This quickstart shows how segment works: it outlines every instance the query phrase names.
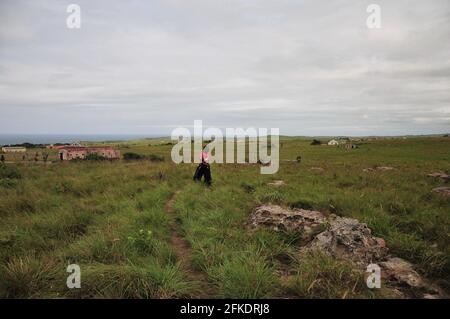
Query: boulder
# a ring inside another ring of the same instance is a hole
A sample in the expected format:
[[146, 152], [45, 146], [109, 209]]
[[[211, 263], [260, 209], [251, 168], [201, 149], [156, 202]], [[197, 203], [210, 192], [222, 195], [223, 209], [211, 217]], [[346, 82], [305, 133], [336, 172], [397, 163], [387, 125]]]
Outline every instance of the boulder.
[[405, 285], [416, 288], [420, 288], [424, 287], [424, 283], [422, 279], [418, 273], [414, 270], [412, 264], [403, 259], [396, 257], [391, 257], [385, 261], [378, 264], [382, 269], [382, 273], [387, 280], [397, 282], [401, 285]]
[[375, 170], [384, 171], [394, 170], [394, 168], [392, 167], [384, 166], [380, 166], [375, 168], [377, 169]]
[[305, 240], [312, 239], [313, 235], [316, 234], [324, 229], [327, 219], [321, 212], [301, 209], [286, 209], [277, 205], [262, 205], [255, 209], [250, 216], [249, 224], [251, 228], [255, 229], [262, 228], [270, 229], [277, 232], [297, 232], [300, 234], [301, 238]]
[[439, 178], [445, 181], [445, 182], [449, 182], [450, 180], [450, 175], [448, 174], [446, 174], [442, 172], [435, 172], [427, 175], [428, 177]]
[[437, 187], [432, 190], [432, 192], [434, 192], [446, 197], [450, 197], [450, 187]]
[[322, 213], [317, 211], [298, 209], [289, 209], [276, 205], [263, 205], [256, 208], [250, 216], [249, 224], [253, 229], [264, 228], [279, 232], [298, 232], [303, 240], [309, 242], [300, 250], [320, 250], [328, 253], [335, 257], [340, 258], [348, 259], [361, 264], [367, 265], [384, 257], [387, 253], [387, 249], [384, 239], [371, 235], [371, 231], [366, 224], [360, 222], [355, 219], [333, 215], [329, 217]]
[[286, 183], [282, 180], [275, 180], [269, 183], [268, 184], [268, 185], [276, 187], [284, 186], [285, 184]]
[[275, 205], [262, 205], [254, 209], [249, 219], [249, 226], [253, 229], [264, 228], [279, 232], [297, 232], [304, 241], [299, 250], [300, 254], [317, 251], [324, 252], [338, 259], [349, 260], [364, 272], [369, 264], [374, 263], [380, 265], [382, 278], [390, 284], [403, 297], [408, 296], [408, 288], [419, 289], [425, 298], [439, 298], [443, 295], [439, 290], [428, 283], [413, 269], [413, 265], [403, 259], [388, 255], [388, 249], [383, 238], [374, 236], [366, 224], [362, 223], [355, 219], [346, 217], [340, 217], [333, 214], [329, 216], [317, 211], [298, 209], [290, 209]]
[[332, 215], [329, 220], [329, 225], [328, 229], [317, 235], [314, 240], [304, 247], [305, 250], [317, 250], [324, 251], [337, 258], [350, 260], [365, 267], [369, 264], [378, 260], [386, 256], [388, 250], [383, 239], [372, 235], [371, 231], [366, 224], [362, 223], [355, 219], [344, 217], [340, 217]]

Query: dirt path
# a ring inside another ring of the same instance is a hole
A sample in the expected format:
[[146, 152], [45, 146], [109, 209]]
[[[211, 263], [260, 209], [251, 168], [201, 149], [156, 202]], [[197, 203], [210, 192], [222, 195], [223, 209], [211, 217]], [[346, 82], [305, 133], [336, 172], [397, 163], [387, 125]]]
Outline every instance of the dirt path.
[[173, 205], [180, 191], [175, 192], [164, 205], [165, 212], [171, 216], [171, 228], [172, 232], [171, 237], [171, 243], [175, 251], [177, 259], [180, 263], [181, 268], [189, 280], [195, 282], [199, 287], [199, 292], [198, 298], [212, 298], [214, 295], [214, 290], [209, 282], [206, 274], [193, 268], [191, 261], [191, 249], [189, 244], [182, 234], [180, 227], [176, 220], [175, 212]]

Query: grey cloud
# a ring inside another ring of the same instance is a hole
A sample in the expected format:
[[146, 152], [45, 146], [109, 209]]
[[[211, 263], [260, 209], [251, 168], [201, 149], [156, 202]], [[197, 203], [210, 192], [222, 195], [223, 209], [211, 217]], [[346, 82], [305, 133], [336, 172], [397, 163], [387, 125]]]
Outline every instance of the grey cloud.
[[6, 1], [0, 2], [0, 111], [3, 118], [9, 118], [0, 125], [0, 133], [170, 133], [171, 127], [193, 123], [194, 119], [203, 119], [205, 126], [256, 127], [279, 127], [282, 134], [303, 135], [353, 135], [431, 133], [450, 131], [449, 114], [450, 108], [450, 3], [446, 0], [418, 1], [378, 1], [382, 10], [382, 29], [370, 30], [365, 26], [367, 1], [336, 0], [332, 1], [253, 0], [243, 1], [174, 0], [158, 1], [76, 1], [82, 8], [82, 29], [70, 30], [65, 27], [67, 1]]

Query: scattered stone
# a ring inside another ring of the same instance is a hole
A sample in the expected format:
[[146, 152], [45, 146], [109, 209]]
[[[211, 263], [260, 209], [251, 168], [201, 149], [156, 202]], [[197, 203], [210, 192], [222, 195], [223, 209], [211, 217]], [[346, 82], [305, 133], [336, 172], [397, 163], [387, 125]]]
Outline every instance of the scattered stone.
[[392, 167], [385, 166], [382, 166], [378, 167], [375, 169], [383, 171], [394, 170], [394, 168]]
[[386, 261], [378, 263], [382, 270], [382, 277], [391, 283], [399, 287], [403, 287], [414, 288], [422, 293], [422, 298], [427, 299], [438, 299], [443, 297], [444, 293], [438, 287], [434, 286], [422, 278], [413, 268], [412, 264], [405, 260], [397, 257], [390, 257]]
[[434, 192], [446, 197], [450, 197], [450, 187], [437, 187], [432, 190], [432, 192]]
[[272, 182], [268, 183], [268, 185], [278, 187], [286, 185], [284, 181], [282, 180], [275, 180]]
[[426, 176], [436, 178], [440, 178], [446, 182], [449, 182], [450, 180], [450, 175], [448, 174], [446, 174], [442, 172], [436, 172], [429, 174]]
[[273, 230], [277, 232], [298, 232], [301, 236], [303, 240], [311, 240], [314, 234], [316, 234], [324, 229], [326, 221], [326, 217], [321, 212], [301, 209], [286, 209], [277, 205], [263, 205], [256, 208], [250, 216], [250, 222], [249, 220], [250, 227], [254, 229], [265, 228]]
[[413, 267], [410, 263], [403, 259], [396, 257], [392, 257], [383, 262], [378, 265], [383, 269], [382, 274], [384, 274], [386, 279], [397, 282], [401, 285], [407, 285], [414, 288], [424, 288], [424, 283], [422, 279], [418, 273], [414, 271]]

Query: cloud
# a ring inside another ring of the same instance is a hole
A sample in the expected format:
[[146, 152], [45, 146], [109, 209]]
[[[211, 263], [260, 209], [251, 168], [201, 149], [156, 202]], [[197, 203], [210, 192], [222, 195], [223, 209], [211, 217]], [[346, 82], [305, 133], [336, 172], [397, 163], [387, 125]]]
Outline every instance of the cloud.
[[450, 102], [450, 6], [447, 0], [418, 1], [379, 1], [382, 11], [382, 29], [369, 29], [365, 26], [369, 1], [336, 0], [328, 3], [315, 1], [265, 0], [212, 2], [205, 0], [186, 1], [176, 0], [162, 1], [78, 1], [82, 11], [82, 28], [77, 30], [67, 29], [65, 23], [67, 1], [1, 1], [0, 9], [0, 113], [9, 120], [1, 122], [0, 133], [103, 133], [168, 134], [174, 126], [188, 125], [196, 119], [202, 119], [205, 126], [254, 127], [279, 127], [281, 134], [303, 135], [416, 134], [449, 131], [448, 110]]

